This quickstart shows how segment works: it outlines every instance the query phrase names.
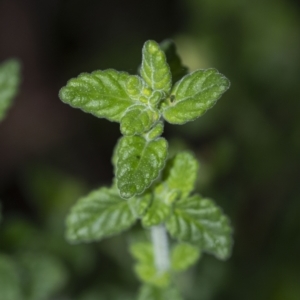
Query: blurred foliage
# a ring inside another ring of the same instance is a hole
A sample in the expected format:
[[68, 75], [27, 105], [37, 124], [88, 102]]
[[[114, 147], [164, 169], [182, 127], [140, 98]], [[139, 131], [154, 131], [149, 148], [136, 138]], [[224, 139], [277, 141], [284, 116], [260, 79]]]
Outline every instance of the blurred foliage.
[[[296, 300], [300, 299], [300, 234], [300, 187], [299, 183], [300, 173], [300, 100], [299, 80], [300, 76], [300, 16], [299, 3], [291, 0], [265, 1], [227, 0], [179, 0], [174, 3], [182, 15], [178, 17], [173, 9], [169, 15], [162, 14], [168, 1], [154, 2], [155, 6], [144, 19], [140, 17], [141, 7], [135, 8], [129, 20], [116, 12], [103, 42], [96, 43], [101, 25], [100, 17], [79, 30], [82, 19], [80, 0], [71, 8], [66, 0], [64, 10], [57, 14], [57, 38], [54, 51], [65, 51], [59, 62], [61, 85], [69, 78], [84, 70], [113, 67], [134, 73], [140, 59], [139, 49], [144, 41], [150, 38], [160, 41], [170, 35], [175, 41], [184, 65], [192, 69], [214, 67], [231, 79], [231, 88], [218, 104], [197, 121], [180, 126], [166, 126], [166, 134], [172, 142], [171, 152], [192, 148], [201, 163], [197, 189], [204, 196], [213, 197], [232, 220], [235, 230], [235, 243], [232, 258], [225, 264], [205, 255], [192, 270], [178, 276], [177, 281], [186, 300]], [[110, 156], [118, 135], [118, 127], [72, 111], [74, 131], [63, 143], [44, 152], [37, 158], [31, 158], [12, 171], [1, 183], [2, 218], [0, 228], [0, 299], [49, 299], [102, 300], [134, 299], [138, 284], [132, 269], [133, 262], [126, 250], [131, 236], [114, 237], [100, 244], [69, 245], [64, 238], [64, 218], [70, 206], [91, 187], [98, 187], [110, 180], [112, 173]], [[32, 270], [40, 270], [39, 263], [49, 270], [47, 285], [36, 284], [45, 274], [31, 276]], [[97, 11], [94, 0], [89, 2], [82, 14], [93, 17]], [[139, 236], [139, 226], [132, 230]], [[43, 164], [39, 164], [42, 155]]]

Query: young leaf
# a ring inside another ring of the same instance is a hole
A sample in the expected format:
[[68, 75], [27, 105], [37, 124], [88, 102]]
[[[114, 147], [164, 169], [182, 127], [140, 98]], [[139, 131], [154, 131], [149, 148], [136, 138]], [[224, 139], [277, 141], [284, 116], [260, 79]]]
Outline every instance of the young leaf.
[[163, 222], [169, 217], [171, 213], [171, 209], [170, 205], [166, 204], [162, 199], [158, 197], [154, 197], [154, 198], [150, 206], [147, 210], [145, 214], [142, 219], [142, 224], [146, 227], [150, 227], [156, 225], [157, 225]]
[[184, 271], [187, 269], [191, 266], [195, 264], [200, 257], [201, 253], [200, 248], [189, 244], [181, 243], [183, 244], [177, 244], [172, 250], [171, 257], [171, 261], [172, 269], [175, 271]]
[[183, 300], [179, 292], [175, 287], [161, 288], [152, 285], [146, 284], [141, 287], [138, 298], [138, 300]]
[[189, 242], [200, 246], [201, 250], [214, 254], [218, 258], [223, 260], [228, 258], [230, 256], [232, 245], [232, 230], [228, 218], [224, 215], [219, 207], [214, 204], [214, 202], [208, 199], [202, 199], [200, 196], [196, 195], [189, 198], [181, 200], [175, 203], [174, 213], [167, 221], [166, 225], [169, 232], [173, 237], [181, 241]]
[[136, 217], [136, 218], [141, 217], [143, 216], [150, 205], [152, 200], [152, 195], [151, 193], [146, 191], [144, 194], [133, 197], [128, 200], [130, 206]]
[[143, 282], [152, 284], [159, 287], [167, 287], [170, 282], [170, 276], [169, 272], [163, 272], [161, 273], [156, 270], [154, 259], [153, 246], [151, 243], [146, 243], [138, 242], [140, 243], [135, 243], [131, 245], [130, 249], [131, 255], [137, 260], [137, 264], [135, 266], [135, 271], [138, 276]]
[[14, 59], [11, 59], [6, 61], [0, 65], [0, 121], [4, 119], [6, 112], [11, 105], [14, 97], [16, 95], [19, 84], [20, 78], [20, 65], [18, 61]]
[[139, 135], [149, 130], [159, 118], [159, 113], [157, 110], [153, 110], [148, 107], [149, 106], [143, 105], [133, 105], [126, 111], [122, 119], [121, 120], [121, 131], [123, 135]]
[[167, 141], [163, 138], [159, 138], [148, 142], [144, 137], [138, 136], [124, 136], [119, 142], [117, 148], [116, 171], [117, 185], [122, 198], [130, 198], [137, 194], [141, 194], [145, 189], [149, 187], [154, 180], [158, 177], [159, 173], [164, 166], [167, 155]]
[[171, 88], [172, 82], [171, 74], [169, 66], [167, 63], [165, 54], [160, 48], [160, 47], [155, 41], [149, 40], [144, 45], [142, 53], [142, 63], [140, 71], [142, 77], [149, 86], [154, 90], [165, 91], [163, 92], [169, 93]]
[[163, 180], [167, 186], [168, 190], [179, 190], [181, 194], [181, 198], [186, 198], [193, 189], [196, 179], [199, 165], [197, 161], [191, 153], [187, 152], [181, 152], [173, 158], [167, 161], [166, 166], [163, 172]]
[[150, 140], [156, 139], [158, 137], [163, 133], [164, 127], [164, 126], [163, 122], [159, 121], [147, 134], [147, 139]]
[[136, 217], [130, 208], [129, 203], [120, 197], [117, 191], [113, 189], [101, 188], [80, 199], [74, 206], [73, 206], [67, 218], [67, 231], [66, 235], [68, 240], [72, 242], [90, 241], [97, 240], [117, 234], [127, 229], [136, 221]]
[[188, 73], [188, 68], [185, 66], [183, 66], [180, 58], [176, 51], [176, 46], [175, 44], [172, 40], [168, 39], [160, 43], [161, 48], [164, 52], [166, 56], [167, 62], [169, 64], [172, 76], [172, 82], [175, 83]]
[[172, 103], [165, 107], [163, 113], [165, 120], [172, 124], [183, 124], [187, 122], [192, 121], [201, 116], [214, 105], [224, 92], [228, 89], [230, 84], [227, 78], [214, 69], [208, 69], [204, 70], [198, 70], [183, 77], [180, 81], [176, 83], [172, 90], [171, 95]]
[[23, 299], [21, 290], [21, 286], [20, 282], [19, 273], [14, 261], [8, 256], [1, 254], [0, 255], [0, 299], [7, 300], [21, 300]]
[[109, 70], [92, 72], [91, 74], [85, 73], [80, 74], [79, 76], [68, 81], [67, 85], [60, 90], [59, 95], [60, 99], [73, 107], [82, 109], [84, 112], [91, 113], [100, 118], [106, 118], [111, 121], [120, 122], [126, 110], [132, 105], [138, 103], [133, 99], [132, 99], [127, 91], [127, 82], [133, 77], [127, 73], [123, 72], [118, 72], [110, 68]]

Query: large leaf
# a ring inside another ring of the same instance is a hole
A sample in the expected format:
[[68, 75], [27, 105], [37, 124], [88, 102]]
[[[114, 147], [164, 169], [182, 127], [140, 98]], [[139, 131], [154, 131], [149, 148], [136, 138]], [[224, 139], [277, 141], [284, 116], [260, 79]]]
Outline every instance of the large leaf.
[[232, 245], [232, 230], [227, 217], [223, 214], [221, 210], [212, 200], [204, 199], [197, 195], [181, 200], [175, 203], [174, 213], [167, 221], [166, 225], [169, 232], [173, 237], [181, 241], [189, 242], [200, 246], [201, 250], [214, 254], [218, 259], [226, 259], [230, 256]]
[[221, 96], [229, 87], [230, 84], [227, 78], [214, 69], [207, 69], [205, 70], [198, 70], [183, 77], [180, 81], [176, 83], [172, 90], [170, 99], [172, 100], [169, 105], [164, 108], [163, 115], [166, 121], [173, 124], [183, 124], [193, 120], [203, 115], [206, 111], [212, 107]]
[[79, 76], [68, 81], [67, 85], [60, 90], [59, 96], [62, 101], [76, 108], [79, 108], [88, 113], [91, 113], [100, 118], [106, 118], [112, 121], [120, 122], [121, 119], [127, 109], [136, 102], [129, 94], [127, 91], [127, 82], [133, 77], [127, 73], [123, 72], [120, 72], [110, 69], [103, 71], [96, 71], [90, 74], [86, 73], [79, 74]]
[[201, 252], [199, 248], [190, 244], [182, 243], [180, 243], [175, 246], [172, 250], [171, 255], [171, 261], [172, 269], [175, 271], [184, 271], [196, 263], [199, 258], [200, 258]]
[[67, 237], [70, 242], [75, 242], [99, 240], [103, 238], [117, 234], [127, 229], [136, 221], [136, 217], [130, 208], [128, 201], [121, 198], [115, 189], [101, 188], [80, 199], [74, 206], [73, 206], [67, 218]]
[[67, 281], [67, 271], [63, 264], [57, 258], [53, 256], [48, 254], [34, 253], [21, 253], [19, 256], [19, 260], [20, 264], [23, 268], [23, 285], [25, 297], [26, 300], [46, 300], [53, 296], [64, 287]]
[[144, 137], [138, 136], [124, 136], [119, 142], [117, 148], [116, 159], [114, 160], [116, 163], [116, 172], [117, 184], [121, 197], [126, 198], [130, 198], [137, 194], [141, 194], [145, 189], [149, 187], [154, 180], [158, 177], [159, 173], [164, 166], [167, 155], [167, 143], [164, 138], [160, 138], [150, 141], [146, 140]]
[[149, 130], [159, 118], [159, 112], [156, 110], [154, 110], [145, 105], [133, 105], [127, 110], [125, 114], [121, 120], [121, 131], [123, 135], [138, 135], [143, 133]]
[[3, 300], [22, 300], [23, 298], [22, 296], [20, 280], [17, 267], [12, 259], [8, 256], [0, 254], [0, 299]]
[[181, 79], [181, 78], [187, 74], [188, 70], [188, 68], [182, 64], [181, 60], [178, 54], [177, 55], [176, 47], [175, 43], [172, 40], [168, 39], [160, 43], [160, 48], [164, 51], [166, 56], [167, 62], [169, 64], [172, 76], [172, 82], [174, 83]]
[[161, 288], [152, 285], [146, 284], [141, 287], [138, 298], [138, 300], [183, 300], [179, 292], [175, 287]]
[[166, 57], [164, 53], [160, 48], [160, 47], [155, 41], [149, 40], [144, 45], [142, 53], [142, 63], [140, 71], [141, 75], [147, 84], [154, 90], [159, 90], [168, 93], [170, 92], [172, 81], [170, 69], [168, 63], [167, 65]]
[[157, 271], [155, 265], [153, 247], [152, 243], [140, 242], [138, 243], [131, 244], [130, 251], [132, 255], [137, 261], [135, 267], [135, 271], [140, 280], [144, 282], [152, 284], [159, 287], [165, 287], [169, 285], [170, 279], [170, 273], [166, 271], [162, 272]]
[[181, 152], [173, 158], [167, 161], [166, 166], [163, 172], [163, 180], [168, 190], [176, 190], [180, 191], [181, 198], [186, 198], [193, 189], [196, 179], [199, 165], [196, 159], [191, 153], [187, 152]]
[[18, 61], [14, 59], [11, 59], [6, 61], [0, 65], [0, 122], [5, 116], [6, 112], [11, 105], [14, 97], [16, 95], [19, 84], [20, 78], [20, 65]]

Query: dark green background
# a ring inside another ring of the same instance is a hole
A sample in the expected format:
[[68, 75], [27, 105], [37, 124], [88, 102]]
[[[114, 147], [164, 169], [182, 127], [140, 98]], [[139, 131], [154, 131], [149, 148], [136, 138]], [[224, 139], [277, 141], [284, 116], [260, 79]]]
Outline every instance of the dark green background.
[[90, 189], [109, 184], [113, 176], [110, 158], [119, 133], [118, 125], [83, 113], [61, 103], [57, 96], [59, 88], [70, 78], [97, 69], [113, 68], [135, 73], [141, 60], [141, 49], [145, 40], [153, 39], [159, 42], [166, 38], [174, 38], [184, 63], [191, 69], [214, 67], [230, 79], [231, 87], [214, 108], [197, 121], [181, 126], [166, 126], [165, 135], [175, 147], [192, 148], [201, 163], [197, 191], [215, 200], [233, 221], [235, 245], [232, 258], [224, 263], [205, 255], [195, 268], [177, 278], [187, 300], [300, 300], [300, 92], [300, 6], [297, 1], [285, 0], [178, 0], [126, 1], [0, 0], [0, 62], [11, 57], [18, 57], [22, 63], [22, 83], [19, 94], [5, 121], [0, 126], [0, 193], [4, 219], [0, 228], [0, 252], [15, 256], [22, 252], [47, 253], [59, 260], [64, 270], [64, 282], [49, 299], [124, 299], [132, 299], [139, 285], [131, 269], [132, 263], [125, 249], [130, 238], [129, 234], [92, 245], [70, 246], [63, 239], [64, 217], [74, 201]]

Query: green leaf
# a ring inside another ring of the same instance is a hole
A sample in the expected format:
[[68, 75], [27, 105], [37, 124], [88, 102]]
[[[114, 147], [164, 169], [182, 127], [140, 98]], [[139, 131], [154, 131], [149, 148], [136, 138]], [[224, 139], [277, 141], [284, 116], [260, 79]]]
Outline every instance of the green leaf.
[[214, 254], [216, 257], [223, 260], [228, 258], [231, 254], [232, 242], [232, 230], [228, 218], [224, 215], [219, 207], [211, 200], [207, 199], [202, 199], [200, 196], [196, 195], [189, 198], [181, 200], [175, 203], [174, 213], [167, 221], [166, 225], [171, 236], [181, 241], [189, 242], [200, 246], [201, 250]]
[[138, 299], [139, 300], [183, 300], [179, 292], [175, 287], [161, 288], [153, 286], [153, 285], [146, 284], [141, 287], [139, 294]]
[[171, 258], [171, 265], [173, 270], [176, 271], [184, 271], [196, 263], [199, 258], [200, 258], [201, 252], [199, 248], [189, 244], [181, 243], [183, 244], [178, 244], [172, 249]]
[[165, 287], [169, 285], [170, 281], [170, 272], [159, 272], [156, 270], [154, 258], [153, 247], [151, 243], [145, 243], [140, 242], [132, 244], [130, 248], [130, 252], [137, 261], [137, 263], [134, 268], [136, 273], [140, 280], [146, 283], [150, 283], [156, 286], [161, 287]]
[[23, 299], [21, 291], [21, 285], [17, 267], [12, 259], [8, 256], [1, 254], [0, 255], [0, 299], [3, 300], [21, 300]]
[[168, 106], [164, 107], [163, 115], [166, 121], [172, 124], [183, 124], [187, 122], [192, 121], [201, 116], [209, 109], [212, 107], [225, 91], [229, 88], [230, 84], [227, 78], [214, 69], [208, 69], [204, 70], [198, 70], [183, 77], [180, 81], [176, 83], [172, 90], [170, 99], [172, 99]]
[[66, 235], [68, 240], [72, 242], [90, 241], [97, 240], [117, 234], [129, 228], [136, 221], [136, 217], [130, 208], [129, 203], [120, 197], [116, 189], [101, 188], [80, 199], [74, 206], [73, 206], [67, 218], [67, 231]]
[[85, 73], [80, 74], [79, 76], [68, 81], [67, 85], [60, 90], [59, 95], [60, 99], [73, 107], [82, 109], [84, 112], [91, 113], [100, 118], [106, 118], [111, 121], [119, 122], [128, 108], [132, 105], [137, 103], [129, 94], [127, 91], [127, 82], [133, 77], [127, 73], [123, 72], [118, 72], [110, 68], [109, 70], [92, 72], [91, 74]]
[[159, 114], [158, 110], [153, 110], [147, 106], [145, 105], [132, 105], [125, 113], [125, 114], [121, 120], [121, 131], [123, 135], [139, 135], [149, 130], [159, 118]]
[[157, 193], [154, 192], [154, 198], [150, 206], [147, 210], [145, 214], [142, 219], [142, 222], [143, 226], [147, 227], [151, 227], [152, 226], [157, 225], [163, 222], [169, 217], [171, 213], [171, 209], [170, 205], [166, 204], [162, 198], [156, 196]]
[[172, 76], [172, 82], [175, 83], [188, 73], [188, 68], [182, 64], [181, 60], [179, 56], [176, 51], [176, 46], [175, 44], [172, 40], [168, 39], [160, 43], [160, 47], [164, 52], [166, 56], [167, 62], [169, 64]]
[[6, 61], [0, 65], [0, 121], [4, 119], [7, 111], [11, 105], [12, 101], [15, 96], [17, 92], [20, 80], [20, 64], [16, 59], [11, 59]]
[[167, 143], [164, 138], [160, 138], [150, 141], [146, 140], [144, 137], [138, 136], [124, 136], [119, 142], [117, 148], [116, 171], [117, 185], [122, 198], [129, 198], [134, 196], [134, 195], [143, 193], [145, 189], [149, 187], [153, 181], [157, 178], [161, 170], [164, 166], [167, 155]]
[[20, 264], [23, 268], [23, 286], [26, 300], [46, 300], [53, 296], [63, 288], [64, 288], [67, 282], [67, 271], [64, 265], [55, 257], [51, 255], [43, 253], [23, 253], [19, 255], [19, 260]]
[[152, 194], [149, 192], [145, 192], [144, 194], [130, 198], [128, 201], [131, 208], [137, 218], [143, 216], [150, 205], [150, 204], [152, 200]]
[[168, 190], [176, 190], [180, 191], [181, 198], [186, 198], [193, 189], [195, 184], [199, 166], [198, 162], [192, 154], [188, 152], [180, 152], [173, 158], [167, 161], [166, 166], [163, 172], [163, 180]]
[[147, 134], [147, 139], [150, 140], [156, 139], [158, 137], [163, 133], [164, 127], [164, 126], [163, 122], [159, 121]]
[[172, 82], [170, 69], [168, 63], [167, 65], [166, 57], [164, 53], [160, 48], [160, 47], [155, 41], [149, 40], [144, 45], [142, 53], [142, 63], [140, 71], [142, 77], [149, 86], [154, 90], [165, 91], [163, 92], [169, 93], [171, 88]]

